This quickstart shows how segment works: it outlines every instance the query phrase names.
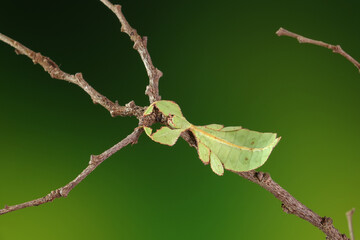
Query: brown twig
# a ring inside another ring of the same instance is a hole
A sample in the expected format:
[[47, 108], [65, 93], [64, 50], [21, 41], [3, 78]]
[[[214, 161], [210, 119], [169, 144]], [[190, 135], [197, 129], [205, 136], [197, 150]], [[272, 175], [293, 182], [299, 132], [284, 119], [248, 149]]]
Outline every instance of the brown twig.
[[351, 209], [350, 211], [346, 212], [346, 215], [349, 229], [350, 237], [351, 240], [355, 240], [353, 230], [352, 218], [355, 211], [355, 208]]
[[340, 45], [333, 45], [320, 41], [307, 38], [295, 33], [289, 31], [283, 28], [281, 28], [275, 33], [279, 36], [286, 36], [291, 37], [297, 39], [299, 43], [306, 43], [315, 45], [327, 48], [331, 50], [335, 53], [337, 53], [341, 55], [347, 59], [349, 61], [354, 64], [354, 65], [360, 72], [360, 63], [357, 61], [342, 49]]
[[278, 199], [282, 202], [282, 208], [284, 212], [295, 215], [307, 221], [324, 232], [329, 240], [348, 240], [345, 234], [341, 234], [333, 225], [332, 219], [327, 217], [321, 217], [296, 199], [293, 196], [274, 181], [272, 179], [268, 173], [259, 172], [253, 171], [247, 172], [237, 172], [237, 174], [259, 185], [274, 195]]
[[52, 78], [64, 80], [77, 85], [89, 94], [94, 104], [99, 104], [108, 110], [113, 117], [118, 116], [135, 116], [139, 118], [142, 114], [144, 109], [142, 107], [136, 106], [133, 101], [125, 106], [121, 106], [116, 102], [114, 103], [91, 87], [84, 79], [82, 73], [77, 73], [73, 75], [62, 71], [54, 61], [47, 57], [42, 55], [41, 53], [37, 53], [26, 47], [20, 43], [0, 33], [0, 40], [8, 44], [14, 48], [16, 53], [28, 56], [32, 60], [34, 64], [38, 64], [42, 66], [46, 72], [48, 72]]
[[[35, 52], [16, 41], [0, 33], [0, 40], [15, 48], [16, 53], [28, 56], [35, 64], [37, 63], [42, 66], [45, 71], [49, 73], [52, 78], [63, 80], [76, 84], [89, 94], [93, 102], [101, 105], [108, 110], [113, 117], [118, 116], [136, 116], [139, 120], [139, 126], [145, 123], [151, 125], [155, 119], [143, 119], [142, 115], [145, 108], [135, 105], [134, 100], [124, 106], [120, 106], [117, 102], [114, 103], [91, 87], [84, 79], [81, 73], [77, 73], [72, 75], [62, 71], [54, 61], [47, 57]], [[5, 208], [0, 210], [0, 215], [17, 210], [32, 206], [37, 206], [52, 201], [57, 198], [66, 197], [72, 189], [76, 186], [94, 170], [99, 165], [110, 156], [130, 143], [136, 143], [138, 138], [143, 131], [143, 128], [136, 128], [133, 133], [111, 148], [101, 154], [96, 156], [92, 156], [88, 166], [72, 181], [65, 186], [53, 191], [44, 197], [20, 204], [12, 206], [5, 206]], [[113, 6], [114, 10], [121, 17], [121, 22], [126, 31], [135, 43], [134, 48], [138, 50], [144, 62], [150, 78], [150, 84], [147, 93], [150, 97], [150, 101], [155, 101], [160, 98], [158, 91], [158, 81], [162, 73], [153, 66], [149, 55], [146, 48], [146, 37], [139, 43], [140, 36], [136, 34], [135, 30], [131, 28], [122, 14], [119, 6]]]
[[143, 128], [136, 128], [133, 132], [121, 141], [106, 151], [99, 155], [91, 155], [91, 157], [88, 166], [73, 180], [66, 185], [53, 191], [44, 197], [20, 204], [11, 206], [6, 206], [2, 209], [0, 209], [0, 215], [1, 215], [17, 210], [29, 207], [36, 206], [49, 202], [53, 201], [54, 199], [63, 197], [67, 197], [70, 191], [75, 187], [83, 180], [93, 171], [104, 161], [112, 155], [124, 147], [130, 144], [130, 143], [135, 144], [143, 131]]
[[[307, 221], [319, 229], [326, 234], [328, 240], [349, 240], [344, 233], [342, 234], [334, 227], [332, 219], [328, 217], [321, 217], [303, 204], [295, 198], [288, 192], [273, 180], [272, 179], [269, 173], [259, 172], [253, 170], [246, 172], [234, 172], [244, 178], [260, 186], [272, 194], [276, 198], [282, 202], [281, 206], [284, 212], [286, 213], [295, 215]], [[181, 136], [184, 140], [188, 142], [191, 147], [197, 148], [196, 142], [193, 138], [189, 132], [184, 132]]]
[[137, 33], [136, 29], [132, 28], [124, 16], [121, 10], [121, 5], [115, 5], [111, 3], [107, 0], [99, 0], [104, 4], [112, 11], [113, 11], [118, 18], [121, 24], [121, 31], [127, 33], [131, 39], [134, 43], [133, 48], [138, 51], [145, 66], [149, 80], [149, 84], [146, 89], [145, 94], [149, 96], [150, 104], [161, 99], [159, 92], [159, 88], [158, 86], [160, 77], [164, 74], [153, 65], [150, 55], [147, 49], [147, 38], [145, 35], [143, 38]]

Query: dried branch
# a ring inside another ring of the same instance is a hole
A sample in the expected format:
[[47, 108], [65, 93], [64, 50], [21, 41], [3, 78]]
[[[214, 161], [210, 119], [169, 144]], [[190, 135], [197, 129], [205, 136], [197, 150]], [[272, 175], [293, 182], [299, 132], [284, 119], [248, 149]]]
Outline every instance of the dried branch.
[[357, 61], [342, 49], [340, 45], [333, 45], [320, 41], [307, 38], [295, 33], [289, 31], [283, 28], [281, 28], [275, 33], [279, 36], [286, 36], [291, 37], [297, 39], [299, 43], [306, 43], [315, 45], [327, 48], [331, 50], [335, 53], [337, 53], [341, 55], [354, 64], [354, 65], [360, 72], [360, 63]]
[[[54, 61], [47, 57], [35, 52], [16, 41], [0, 33], [0, 40], [15, 48], [16, 53], [28, 56], [35, 64], [37, 63], [43, 67], [45, 71], [49, 73], [52, 78], [63, 80], [76, 84], [89, 94], [93, 102], [101, 105], [108, 110], [113, 117], [118, 116], [136, 116], [139, 120], [139, 125], [147, 124], [150, 125], [157, 121], [155, 117], [144, 119], [142, 115], [145, 108], [135, 105], [134, 100], [124, 106], [120, 106], [117, 102], [114, 103], [91, 87], [84, 79], [81, 73], [77, 73], [72, 75], [62, 71]], [[130, 143], [136, 143], [138, 138], [144, 130], [139, 126], [128, 136], [116, 145], [97, 156], [92, 155], [88, 166], [72, 181], [63, 187], [53, 191], [44, 197], [20, 204], [12, 206], [5, 206], [5, 208], [0, 210], [0, 215], [17, 210], [32, 206], [37, 206], [52, 201], [57, 198], [66, 197], [72, 189], [76, 186], [94, 170], [100, 164], [109, 157]], [[122, 30], [126, 32], [134, 42], [134, 48], [138, 50], [147, 70], [150, 79], [150, 83], [146, 92], [149, 96], [151, 102], [161, 99], [158, 92], [158, 81], [162, 74], [160, 71], [153, 66], [150, 56], [146, 48], [146, 38], [142, 39], [136, 32], [136, 30], [132, 29], [121, 12], [121, 7], [118, 5], [113, 5], [107, 1], [101, 1], [105, 4], [118, 16], [122, 25]]]
[[[328, 217], [321, 217], [303, 204], [295, 198], [288, 192], [278, 184], [271, 178], [269, 173], [259, 172], [253, 170], [246, 172], [233, 172], [240, 176], [262, 187], [269, 192], [282, 202], [281, 206], [284, 212], [286, 213], [295, 215], [307, 221], [319, 229], [326, 234], [328, 240], [349, 240], [344, 233], [342, 234], [334, 227], [332, 219]], [[184, 140], [188, 142], [190, 146], [197, 148], [196, 141], [191, 135], [191, 132], [184, 132], [181, 136]]]
[[[309, 222], [320, 229], [326, 234], [328, 239], [348, 239], [344, 234], [340, 234], [338, 230], [333, 226], [331, 219], [326, 217], [322, 218], [304, 205], [298, 201], [286, 191], [273, 181], [267, 173], [256, 172], [252, 174], [248, 173], [238, 173], [239, 175], [244, 177], [258, 184], [270, 192], [283, 203], [282, 206], [283, 210], [288, 213], [293, 214]], [[330, 49], [335, 53], [337, 53], [343, 56], [349, 61], [360, 71], [360, 63], [343, 50], [340, 45], [333, 45], [320, 41], [307, 38], [295, 33], [289, 31], [283, 28], [281, 28], [275, 33], [279, 36], [286, 36], [291, 37], [297, 39], [299, 43], [306, 43], [315, 45]], [[354, 240], [352, 225], [352, 217], [354, 210], [353, 209], [346, 213], [348, 221], [350, 234], [350, 239]], [[257, 177], [260, 176], [265, 176], [267, 177], [264, 181]]]
[[67, 197], [71, 190], [79, 184], [83, 180], [93, 171], [104, 161], [112, 155], [124, 147], [130, 144], [130, 143], [135, 144], [143, 131], [143, 128], [138, 127], [129, 135], [121, 141], [109, 149], [99, 155], [91, 155], [91, 157], [88, 166], [73, 180], [66, 185], [53, 191], [44, 197], [20, 204], [12, 206], [5, 206], [4, 209], [0, 209], [0, 215], [1, 215], [17, 210], [29, 207], [36, 206], [49, 202], [53, 201], [54, 199], [63, 197]]
[[52, 78], [64, 80], [77, 85], [89, 94], [94, 104], [99, 104], [108, 110], [113, 117], [118, 116], [135, 116], [139, 118], [142, 114], [144, 109], [142, 107], [136, 106], [134, 102], [131, 102], [125, 106], [121, 106], [116, 102], [114, 103], [91, 87], [84, 79], [81, 73], [77, 73], [73, 75], [67, 73], [62, 71], [56, 63], [49, 58], [33, 51], [16, 41], [0, 33], [0, 40], [15, 48], [15, 53], [28, 56], [32, 60], [34, 64], [38, 64], [42, 66], [46, 72], [48, 72]]
[[160, 77], [164, 74], [153, 65], [150, 55], [147, 49], [147, 38], [145, 35], [143, 38], [137, 33], [136, 29], [132, 28], [127, 21], [123, 14], [121, 10], [121, 5], [115, 5], [111, 3], [107, 0], [99, 0], [104, 4], [112, 11], [113, 11], [118, 18], [121, 24], [121, 31], [127, 33], [131, 39], [134, 43], [133, 48], [138, 51], [145, 66], [149, 80], [149, 84], [146, 89], [145, 94], [149, 96], [150, 104], [156, 101], [161, 100], [159, 93], [159, 88], [158, 86]]
[[349, 229], [350, 237], [351, 240], [355, 240], [353, 230], [352, 218], [355, 211], [355, 208], [351, 209], [350, 211], [346, 212], [347, 222], [348, 220], [348, 225]]
[[329, 240], [348, 240], [345, 234], [341, 234], [333, 225], [332, 219], [327, 217], [321, 217], [296, 199], [293, 196], [274, 181], [272, 179], [268, 173], [259, 172], [253, 171], [247, 172], [238, 172], [237, 174], [259, 185], [274, 195], [278, 199], [282, 202], [282, 208], [284, 212], [295, 215], [307, 221], [324, 232]]

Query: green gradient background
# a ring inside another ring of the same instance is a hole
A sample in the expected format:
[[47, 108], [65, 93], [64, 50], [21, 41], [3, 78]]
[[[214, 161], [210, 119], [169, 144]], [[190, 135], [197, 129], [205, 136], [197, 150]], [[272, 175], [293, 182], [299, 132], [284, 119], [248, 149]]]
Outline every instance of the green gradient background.
[[[293, 39], [275, 36], [275, 31], [281, 26], [309, 37], [340, 45], [356, 58], [360, 59], [359, 1], [245, 1], [226, 0], [220, 1], [124, 1], [123, 9], [128, 21], [143, 35], [149, 36], [148, 47], [155, 65], [165, 73], [160, 82], [160, 89], [163, 99], [172, 99], [179, 104], [188, 120], [196, 124], [221, 123], [228, 125], [240, 125], [253, 130], [277, 132], [283, 138], [261, 170], [270, 172], [273, 178], [298, 199], [319, 214], [333, 217], [335, 226], [342, 232], [347, 233], [345, 212], [353, 207], [360, 209], [359, 173], [360, 169], [359, 147], [360, 143], [360, 75], [354, 66], [343, 58], [319, 47], [299, 44]], [[106, 161], [64, 199], [38, 207], [21, 210], [0, 217], [0, 240], [27, 239], [205, 239], [209, 240], [246, 239], [325, 239], [324, 234], [305, 221], [281, 211], [280, 202], [260, 187], [227, 171], [222, 178], [213, 174], [208, 166], [203, 166], [195, 151], [182, 140], [172, 148], [154, 143], [143, 134], [136, 145], [127, 147]], [[0, 47], [0, 206], [16, 204], [42, 196], [72, 180], [87, 165], [90, 154], [99, 154], [129, 134], [138, 122], [133, 118], [112, 118], [102, 107], [92, 104], [89, 97], [78, 87], [62, 81], [54, 80], [38, 66], [34, 66], [29, 59], [14, 54], [12, 48], [2, 43]], [[0, 31], [33, 49], [50, 57], [68, 73], [83, 72], [85, 78], [94, 88], [111, 99], [123, 104], [133, 100], [140, 105], [146, 105], [148, 100], [143, 93], [148, 80], [143, 65], [128, 37], [119, 31], [119, 23], [113, 14], [98, 1], [2, 1], [0, 5]], [[356, 212], [354, 221], [355, 235], [360, 236], [360, 212]]]

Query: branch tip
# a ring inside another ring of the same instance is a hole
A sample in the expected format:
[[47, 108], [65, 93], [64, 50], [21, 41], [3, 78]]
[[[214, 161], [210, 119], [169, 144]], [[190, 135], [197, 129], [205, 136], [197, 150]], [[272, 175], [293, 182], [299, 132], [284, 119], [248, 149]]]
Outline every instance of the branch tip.
[[332, 50], [332, 52], [337, 53], [341, 55], [353, 64], [359, 71], [360, 73], [360, 63], [357, 61], [342, 49], [340, 45], [334, 45], [330, 44], [320, 41], [311, 39], [300, 35], [289, 31], [283, 28], [281, 28], [275, 33], [279, 36], [286, 36], [291, 37], [297, 39], [299, 43], [305, 43], [320, 46]]
[[281, 27], [276, 31], [276, 35], [281, 36], [282, 34], [283, 28]]
[[353, 208], [347, 212], [346, 213], [347, 216], [351, 216], [352, 217], [355, 211], [355, 208]]
[[353, 240], [354, 240], [353, 224], [352, 221], [353, 215], [355, 211], [355, 208], [353, 208], [347, 212], [346, 213], [346, 214], [348, 225], [350, 235], [350, 239]]

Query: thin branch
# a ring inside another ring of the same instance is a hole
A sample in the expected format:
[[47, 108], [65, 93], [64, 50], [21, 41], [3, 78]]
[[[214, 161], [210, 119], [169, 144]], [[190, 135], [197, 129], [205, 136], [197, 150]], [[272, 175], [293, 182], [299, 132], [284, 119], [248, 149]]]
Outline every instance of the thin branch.
[[127, 21], [123, 14], [121, 10], [121, 5], [115, 5], [107, 0], [100, 0], [103, 4], [107, 6], [109, 9], [115, 13], [121, 24], [121, 31], [127, 33], [134, 44], [133, 48], [138, 51], [145, 66], [149, 80], [149, 84], [146, 89], [145, 94], [149, 96], [150, 104], [156, 101], [161, 100], [159, 93], [159, 80], [163, 73], [153, 65], [150, 55], [147, 49], [147, 37], [144, 36], [143, 38], [137, 33], [136, 29], [132, 28]]
[[282, 202], [282, 208], [284, 212], [295, 215], [307, 221], [324, 232], [329, 240], [348, 240], [345, 234], [341, 234], [333, 225], [332, 219], [327, 217], [321, 217], [292, 196], [291, 194], [284, 189], [272, 179], [268, 173], [259, 172], [253, 171], [247, 172], [237, 172], [237, 174], [259, 185], [274, 195], [278, 199]]
[[141, 116], [144, 109], [141, 107], [135, 105], [133, 101], [125, 106], [121, 106], [116, 102], [114, 103], [91, 87], [84, 79], [81, 73], [77, 73], [73, 75], [63, 72], [56, 63], [49, 58], [33, 51], [20, 43], [0, 33], [0, 40], [15, 48], [15, 53], [25, 55], [31, 59], [34, 64], [38, 64], [42, 66], [46, 72], [48, 72], [52, 78], [64, 80], [77, 85], [89, 94], [94, 104], [99, 104], [108, 110], [113, 117], [118, 116], [135, 116], [139, 118]]
[[349, 61], [354, 64], [354, 65], [360, 72], [360, 63], [357, 61], [342, 49], [340, 45], [333, 45], [320, 41], [307, 38], [295, 33], [289, 31], [283, 28], [281, 28], [275, 33], [279, 36], [286, 36], [291, 37], [296, 39], [301, 43], [306, 43], [315, 45], [327, 48], [331, 50], [335, 53], [337, 53], [341, 55], [347, 59]]
[[[112, 116], [136, 116], [139, 120], [139, 125], [145, 124], [150, 124], [154, 123], [155, 119], [143, 119], [142, 115], [145, 108], [138, 106], [132, 101], [124, 106], [120, 106], [117, 102], [114, 103], [99, 93], [85, 81], [81, 73], [77, 73], [73, 75], [63, 72], [54, 61], [47, 57], [35, 52], [16, 41], [0, 33], [0, 40], [15, 48], [16, 53], [28, 56], [35, 64], [37, 63], [43, 67], [45, 71], [49, 73], [52, 78], [63, 80], [73, 83], [81, 87], [84, 91], [88, 93], [95, 104], [100, 104], [109, 111]], [[57, 198], [66, 197], [72, 189], [76, 186], [92, 172], [99, 165], [105, 160], [119, 150], [131, 143], [136, 143], [138, 138], [144, 130], [139, 126], [128, 136], [116, 145], [97, 156], [92, 155], [88, 166], [72, 181], [63, 187], [53, 191], [44, 197], [20, 204], [12, 206], [5, 206], [5, 208], [0, 210], [0, 215], [27, 207], [36, 206], [52, 201]], [[122, 30], [126, 32], [134, 42], [134, 47], [139, 53], [144, 63], [150, 79], [150, 83], [147, 89], [146, 93], [149, 97], [151, 102], [160, 100], [158, 89], [158, 80], [163, 74], [153, 66], [150, 56], [146, 48], [147, 37], [141, 38], [136, 32], [136, 30], [132, 29], [121, 12], [121, 7], [117, 5], [113, 5], [107, 1], [103, 1], [104, 4], [111, 8], [118, 17], [122, 25]]]
[[143, 128], [138, 127], [129, 135], [121, 141], [106, 151], [99, 155], [91, 155], [91, 157], [88, 166], [73, 180], [66, 185], [53, 191], [44, 197], [20, 204], [11, 206], [6, 206], [2, 209], [0, 209], [0, 215], [1, 215], [17, 210], [25, 208], [34, 206], [38, 206], [45, 203], [50, 202], [57, 198], [67, 197], [71, 190], [79, 184], [83, 180], [93, 171], [104, 161], [112, 155], [124, 147], [130, 144], [130, 143], [135, 144], [143, 131]]
[[353, 231], [353, 227], [352, 218], [355, 211], [355, 208], [351, 209], [350, 211], [346, 212], [347, 222], [348, 220], [348, 225], [349, 229], [350, 237], [351, 240], [355, 240]]
[[[325, 217], [322, 218], [297, 200], [275, 182], [273, 181], [268, 173], [256, 172], [248, 173], [237, 173], [241, 176], [249, 180], [258, 184], [270, 192], [283, 203], [282, 206], [283, 210], [288, 213], [293, 214], [309, 222], [320, 229], [327, 235], [327, 239], [341, 240], [348, 239], [344, 234], [340, 234], [338, 230], [333, 226], [331, 218]], [[311, 39], [289, 31], [281, 27], [276, 33], [279, 36], [288, 36], [297, 39], [299, 43], [306, 43], [315, 45], [330, 49], [330, 50], [343, 56], [349, 61], [360, 71], [360, 63], [343, 50], [340, 45], [333, 45], [320, 41]], [[354, 210], [353, 208], [352, 210], [346, 213], [348, 221], [350, 234], [350, 239], [354, 240], [352, 225], [352, 217]]]

